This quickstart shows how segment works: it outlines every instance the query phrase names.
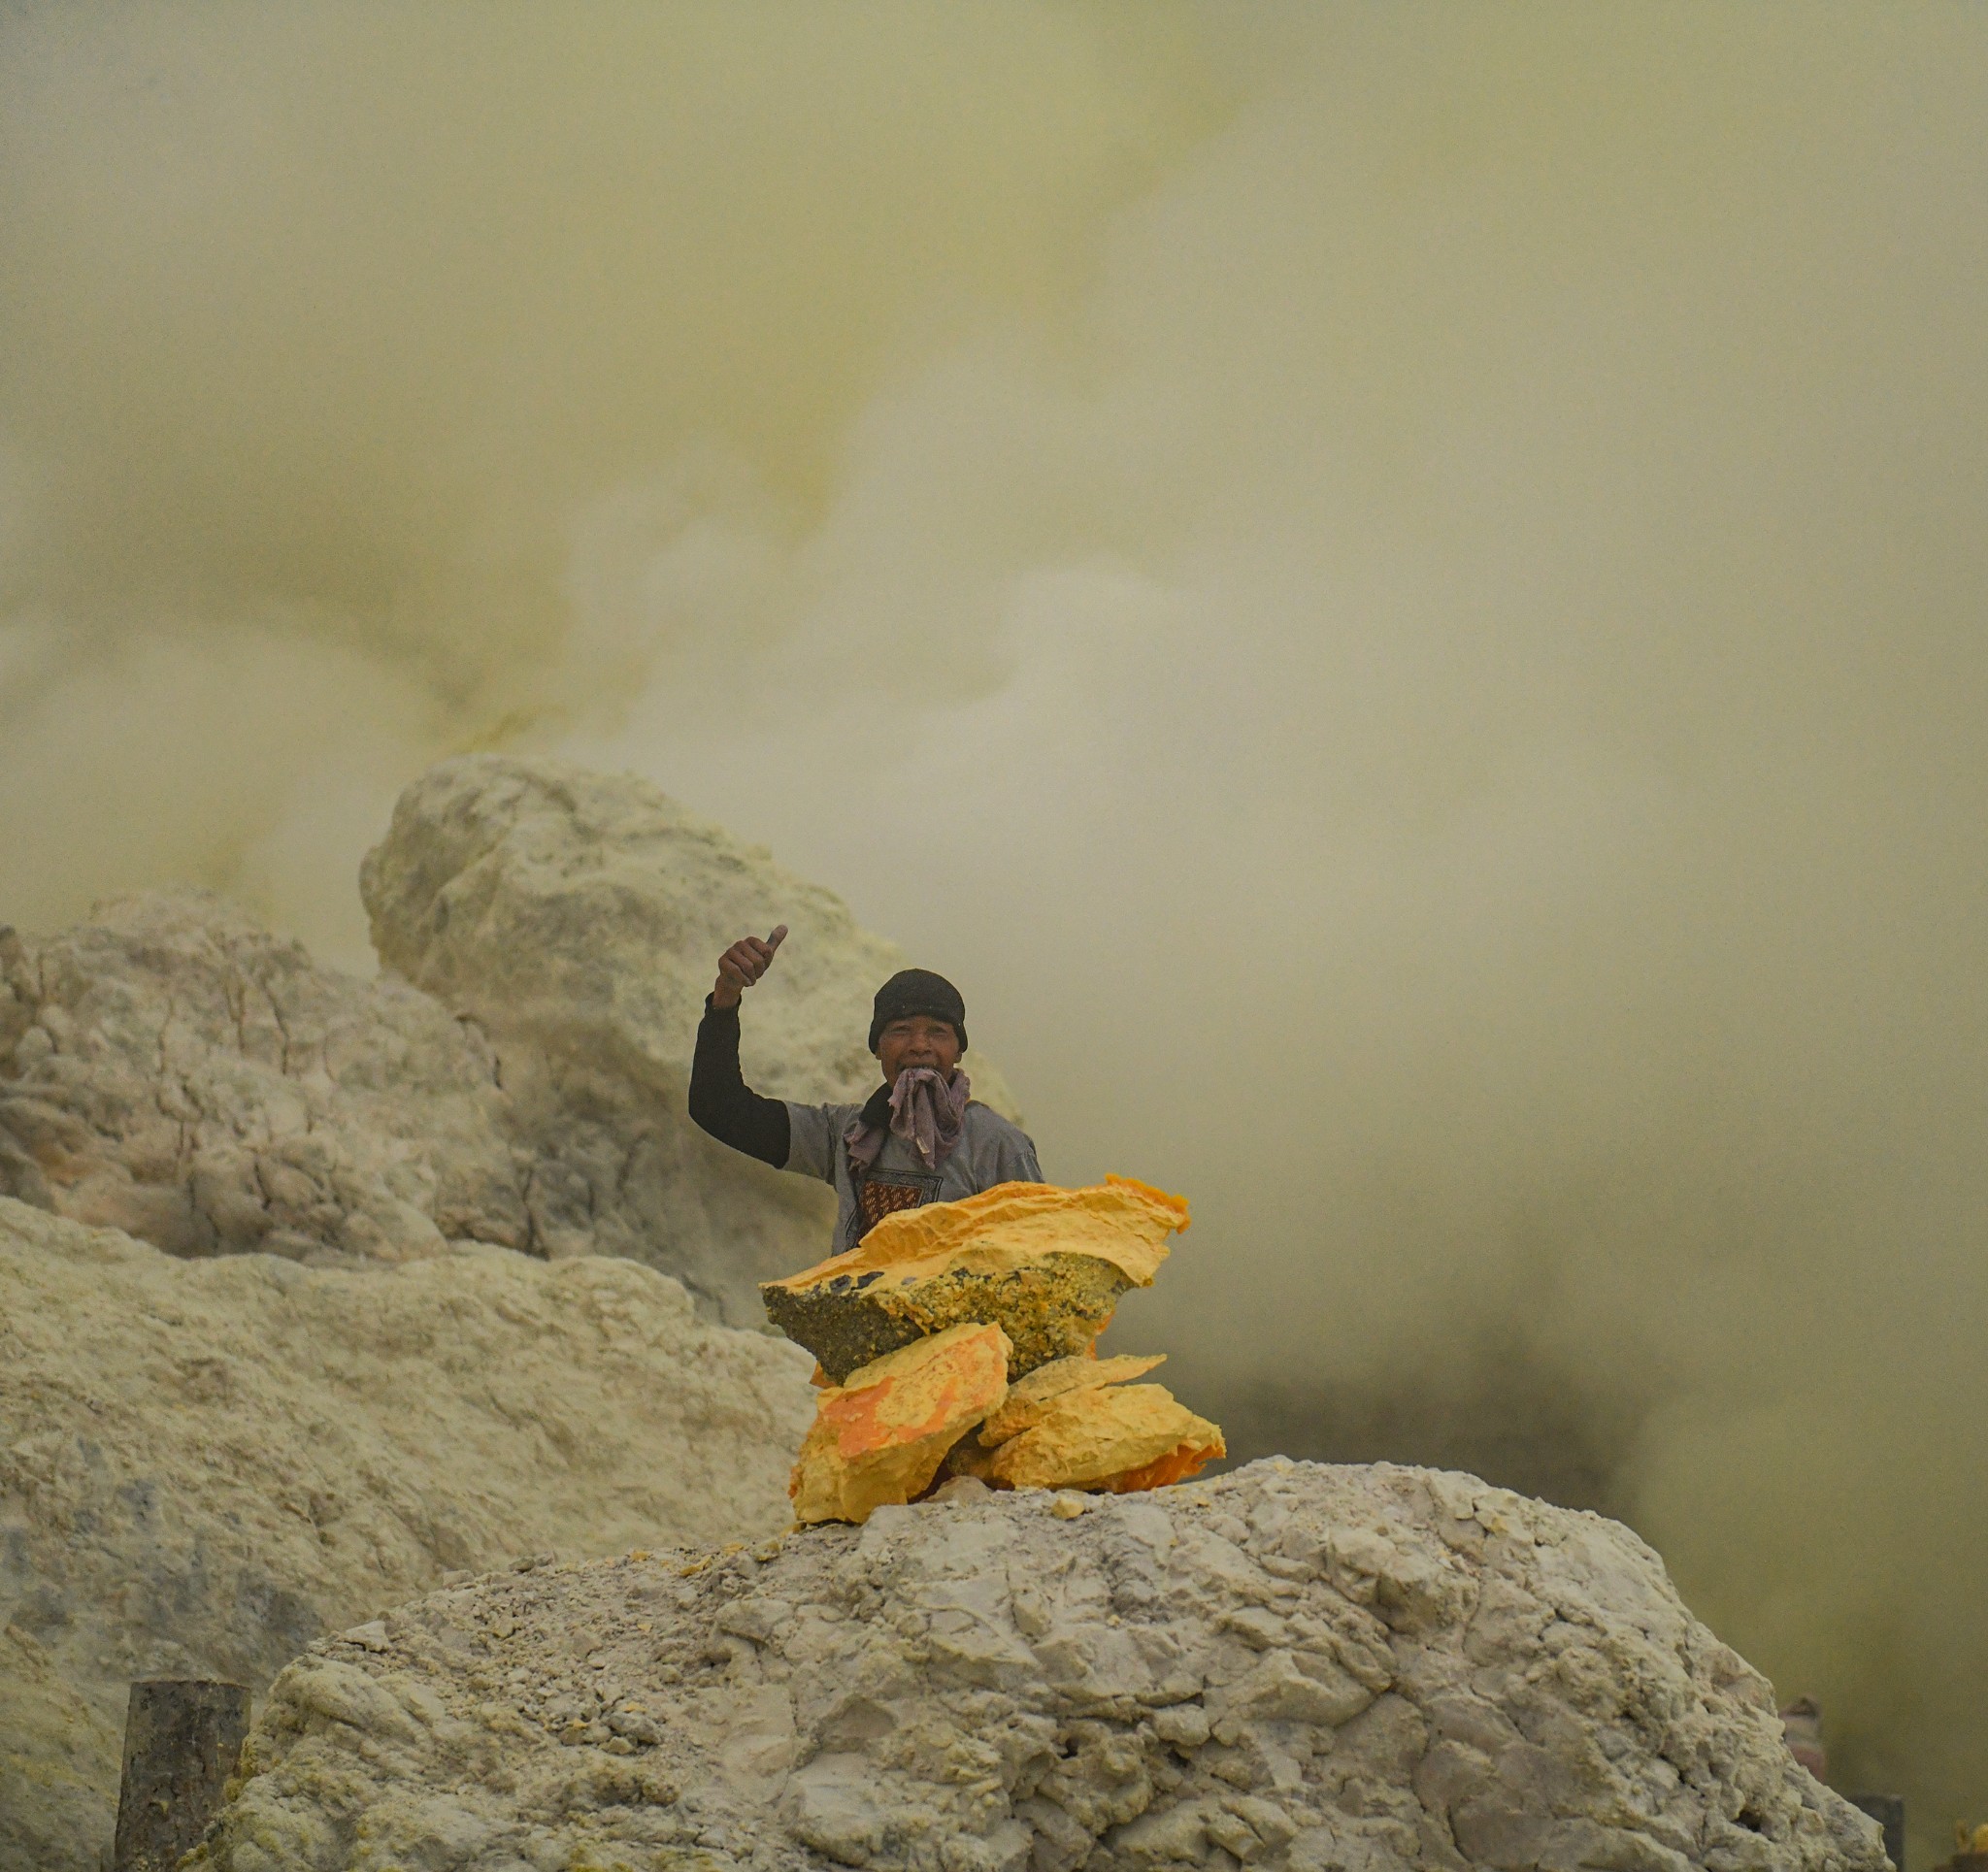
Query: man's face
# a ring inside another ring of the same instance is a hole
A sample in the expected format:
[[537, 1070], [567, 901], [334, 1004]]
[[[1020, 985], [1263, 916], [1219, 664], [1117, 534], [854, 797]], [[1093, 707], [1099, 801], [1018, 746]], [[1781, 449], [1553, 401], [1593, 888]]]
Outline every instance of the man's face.
[[938, 1071], [943, 1077], [949, 1076], [960, 1057], [957, 1035], [950, 1023], [928, 1016], [918, 1015], [889, 1022], [878, 1035], [878, 1055], [885, 1082], [894, 1087], [900, 1073], [910, 1067], [926, 1067]]

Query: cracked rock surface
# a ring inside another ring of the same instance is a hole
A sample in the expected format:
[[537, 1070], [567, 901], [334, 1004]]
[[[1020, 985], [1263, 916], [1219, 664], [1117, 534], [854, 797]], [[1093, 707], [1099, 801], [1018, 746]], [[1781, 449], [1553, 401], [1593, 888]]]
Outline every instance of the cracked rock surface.
[[0, 930], [0, 1193], [79, 1221], [117, 1228], [181, 1257], [265, 1251], [317, 1264], [391, 1263], [446, 1251], [451, 1238], [530, 1247], [529, 1172], [511, 1145], [496, 1056], [484, 1034], [398, 981], [368, 983], [315, 964], [301, 944], [272, 936], [226, 901], [204, 893], [148, 894], [101, 904], [89, 922], [41, 943]]
[[469, 1571], [549, 1550], [597, 1555], [653, 1542], [719, 1542], [788, 1526], [786, 1464], [812, 1415], [808, 1356], [779, 1340], [701, 1322], [680, 1285], [630, 1262], [593, 1257], [549, 1264], [496, 1249], [431, 1256], [397, 1266], [324, 1270], [259, 1254], [180, 1261], [128, 1237], [0, 1199], [0, 1872], [94, 1872], [115, 1818], [127, 1683], [138, 1676], [222, 1676], [261, 1690], [303, 1646]]
[[433, 1595], [304, 1656], [277, 1681], [248, 1746], [248, 1771], [205, 1852], [214, 1869], [518, 1872], [864, 1866], [955, 1872], [1142, 1872], [1170, 1865], [1370, 1872], [1420, 1866], [1733, 1872], [1882, 1867], [1878, 1829], [1793, 1762], [1767, 1682], [1687, 1613], [1652, 1552], [1621, 1526], [1521, 1498], [1464, 1476], [1390, 1467], [1325, 1467], [1274, 1459], [1213, 1481], [1121, 1499], [990, 1494], [964, 1480], [937, 1499], [726, 1554], [664, 1553], [502, 1574]]

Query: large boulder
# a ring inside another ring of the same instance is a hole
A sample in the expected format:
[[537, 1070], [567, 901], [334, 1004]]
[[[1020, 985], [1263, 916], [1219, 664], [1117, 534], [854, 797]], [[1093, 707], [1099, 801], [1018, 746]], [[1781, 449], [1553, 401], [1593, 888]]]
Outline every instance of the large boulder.
[[80, 1221], [114, 1227], [182, 1257], [262, 1251], [315, 1263], [400, 1262], [467, 1239], [524, 1249], [534, 1245], [529, 1166], [511, 1143], [496, 1057], [483, 1035], [398, 981], [367, 983], [315, 964], [300, 943], [274, 937], [218, 897], [185, 893], [142, 895], [100, 905], [88, 923], [40, 943], [0, 929], [0, 1193]]
[[[738, 1325], [758, 1319], [757, 1283], [816, 1262], [829, 1244], [834, 1212], [827, 1188], [764, 1167], [709, 1139], [688, 1121], [686, 1096], [695, 1033], [721, 951], [740, 936], [789, 926], [776, 967], [746, 1000], [741, 1055], [748, 1082], [764, 1093], [802, 1101], [860, 1101], [878, 1081], [866, 1042], [874, 990], [907, 961], [896, 947], [859, 929], [844, 903], [631, 775], [605, 775], [552, 761], [478, 754], [437, 765], [401, 794], [386, 837], [367, 855], [360, 881], [381, 963], [493, 1036], [535, 1170], [531, 1204], [549, 1253], [585, 1249], [630, 1256], [675, 1273]], [[1015, 1108], [998, 1072], [979, 1055], [968, 1056], [976, 1096], [1011, 1117]]]
[[776, 1338], [701, 1322], [680, 1285], [630, 1262], [591, 1257], [548, 1264], [497, 1248], [442, 1253], [390, 1268], [318, 1269], [261, 1254], [184, 1262], [122, 1235], [0, 1199], [0, 1868], [93, 1872], [115, 1812], [126, 1685], [138, 1675], [221, 1675], [261, 1688], [306, 1644], [440, 1585], [453, 1570], [489, 1568], [548, 1551], [593, 1555], [647, 1545], [753, 1539], [787, 1526], [786, 1465], [812, 1416], [808, 1356]]
[[658, 1554], [489, 1577], [401, 1609], [375, 1630], [317, 1645], [279, 1679], [249, 1741], [248, 1772], [204, 1855], [217, 1872], [421, 1867], [424, 1872], [901, 1867], [927, 1872], [1143, 1872], [1168, 1865], [1378, 1872], [1413, 1867], [1690, 1872], [1880, 1872], [1878, 1828], [1794, 1763], [1767, 1682], [1689, 1615], [1651, 1551], [1621, 1526], [1524, 1499], [1460, 1475], [1394, 1468], [1325, 1468], [1274, 1460], [1218, 1480], [1130, 1498], [989, 1494], [965, 1478], [932, 1500], [729, 1555]]

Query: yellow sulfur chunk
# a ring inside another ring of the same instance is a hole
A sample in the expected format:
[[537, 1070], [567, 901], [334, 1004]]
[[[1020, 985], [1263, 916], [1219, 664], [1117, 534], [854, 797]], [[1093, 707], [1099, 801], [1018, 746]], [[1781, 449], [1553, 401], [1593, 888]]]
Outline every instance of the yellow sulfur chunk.
[[1016, 1488], [1085, 1489], [1128, 1493], [1186, 1478], [1227, 1450], [1219, 1428], [1182, 1407], [1165, 1388], [1156, 1384], [1073, 1391], [1049, 1401], [1033, 1427], [999, 1445], [989, 1464], [996, 1481]]
[[979, 1429], [978, 1441], [989, 1449], [1033, 1427], [1052, 1400], [1069, 1393], [1121, 1384], [1143, 1375], [1165, 1362], [1165, 1355], [1125, 1356], [1104, 1359], [1079, 1355], [1057, 1360], [1037, 1368], [1011, 1383], [1006, 1403]]
[[1104, 1184], [1073, 1190], [1033, 1183], [1007, 1183], [971, 1198], [901, 1210], [878, 1222], [856, 1248], [770, 1286], [795, 1291], [831, 1278], [886, 1269], [894, 1286], [956, 1269], [1001, 1274], [1046, 1254], [1088, 1255], [1112, 1264], [1136, 1286], [1148, 1286], [1168, 1252], [1166, 1237], [1190, 1226], [1186, 1201], [1133, 1179], [1109, 1176]]
[[830, 1380], [845, 1382], [851, 1370], [915, 1339], [966, 1322], [1000, 1324], [1011, 1340], [1011, 1377], [1018, 1378], [1047, 1362], [1090, 1351], [1127, 1287], [1148, 1285], [1167, 1253], [1167, 1234], [1188, 1226], [1185, 1201], [1127, 1179], [1111, 1178], [1102, 1185], [1073, 1191], [1033, 1184], [1006, 1184], [970, 1199], [899, 1212], [878, 1223], [858, 1248], [761, 1289], [768, 1315], [788, 1336], [813, 1352]]
[[928, 1488], [948, 1449], [1005, 1400], [1011, 1344], [995, 1325], [962, 1325], [901, 1348], [851, 1373], [846, 1384], [820, 1391], [816, 1417], [795, 1465], [789, 1489], [798, 1521], [806, 1524], [834, 1520], [861, 1523], [880, 1504], [906, 1502]]

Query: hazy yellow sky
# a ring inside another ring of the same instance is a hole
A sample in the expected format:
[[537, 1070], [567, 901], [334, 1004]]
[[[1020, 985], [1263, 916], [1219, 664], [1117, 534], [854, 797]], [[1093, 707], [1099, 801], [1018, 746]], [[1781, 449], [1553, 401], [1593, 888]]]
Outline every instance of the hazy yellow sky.
[[1132, 1330], [1176, 1353], [1183, 1393], [1294, 1451], [1465, 1461], [1621, 1512], [1662, 1549], [1695, 1606], [1793, 1693], [1823, 1697], [1844, 1779], [1907, 1792], [1925, 1852], [1988, 1809], [1988, 1439], [1976, 1383], [1988, 1275], [1988, 9], [1926, 7], [231, 6], [60, 4], [0, 13], [0, 920], [55, 927], [112, 889], [184, 878], [228, 888], [350, 966], [368, 966], [352, 873], [401, 783], [443, 750], [512, 744], [636, 769], [848, 896], [862, 917], [959, 979], [1059, 1181], [1123, 1169], [1191, 1194], [1198, 1224]]

